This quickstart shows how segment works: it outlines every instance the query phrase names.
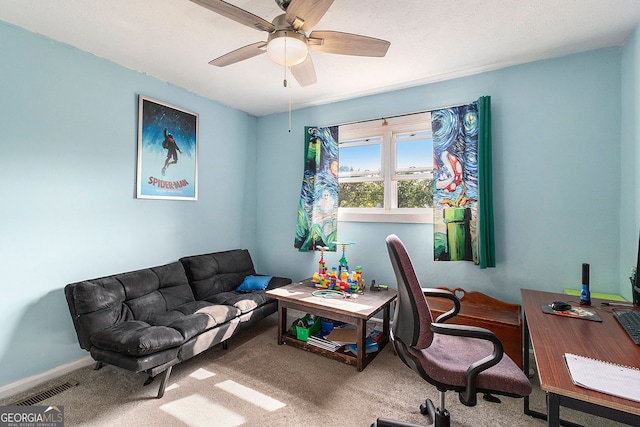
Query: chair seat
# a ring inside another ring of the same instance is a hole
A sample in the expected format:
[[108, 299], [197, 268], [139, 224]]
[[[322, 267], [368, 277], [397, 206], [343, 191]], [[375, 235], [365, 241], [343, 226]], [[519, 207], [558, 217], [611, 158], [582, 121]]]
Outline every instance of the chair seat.
[[[489, 342], [484, 340], [471, 338], [438, 334], [434, 334], [433, 341], [428, 348], [422, 350], [409, 346], [408, 351], [419, 361], [424, 371], [428, 373], [430, 378], [424, 378], [428, 381], [431, 379], [439, 383], [454, 386], [446, 388], [451, 389], [455, 387], [462, 389], [466, 387], [466, 371], [471, 364], [491, 354], [494, 346]], [[480, 373], [477, 378], [476, 387], [481, 390], [491, 390], [492, 392], [525, 396], [531, 393], [532, 387], [530, 382], [514, 361], [505, 354], [500, 362], [496, 365]]]

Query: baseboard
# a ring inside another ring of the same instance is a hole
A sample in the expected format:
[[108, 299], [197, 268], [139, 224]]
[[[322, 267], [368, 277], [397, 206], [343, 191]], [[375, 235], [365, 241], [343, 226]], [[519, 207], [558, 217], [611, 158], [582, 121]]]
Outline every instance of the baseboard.
[[63, 365], [57, 367], [44, 373], [25, 378], [10, 384], [0, 387], [0, 399], [21, 393], [53, 379], [60, 377], [66, 374], [90, 365], [95, 362], [89, 355], [76, 361]]

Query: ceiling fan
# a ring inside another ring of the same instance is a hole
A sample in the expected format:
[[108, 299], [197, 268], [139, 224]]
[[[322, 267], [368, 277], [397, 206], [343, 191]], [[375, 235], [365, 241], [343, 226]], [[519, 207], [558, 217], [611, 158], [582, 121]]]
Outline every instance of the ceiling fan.
[[243, 9], [221, 0], [190, 0], [195, 3], [246, 26], [268, 33], [267, 40], [247, 45], [219, 57], [209, 62], [212, 65], [223, 67], [248, 59], [266, 52], [273, 61], [281, 65], [290, 67], [291, 73], [301, 86], [307, 86], [316, 83], [317, 78], [309, 50], [315, 50], [326, 53], [374, 57], [384, 57], [391, 42], [375, 38], [349, 33], [333, 31], [313, 31], [306, 35], [320, 20], [332, 4], [334, 0], [274, 0], [285, 13], [274, 18], [271, 23]]

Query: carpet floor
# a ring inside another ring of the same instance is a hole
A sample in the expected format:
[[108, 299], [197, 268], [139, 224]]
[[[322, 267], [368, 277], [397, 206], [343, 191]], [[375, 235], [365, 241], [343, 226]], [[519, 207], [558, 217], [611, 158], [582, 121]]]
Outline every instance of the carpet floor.
[[[361, 372], [348, 365], [286, 345], [276, 345], [277, 315], [272, 315], [245, 331], [231, 338], [227, 351], [218, 346], [174, 367], [163, 399], [156, 399], [158, 379], [148, 386], [142, 386], [148, 377], [108, 366], [96, 371], [91, 367], [82, 368], [34, 389], [0, 401], [0, 406], [7, 406], [60, 383], [73, 382], [78, 384], [35, 405], [40, 406], [56, 405], [64, 408], [65, 426], [188, 426], [192, 427], [279, 426], [368, 426], [379, 417], [390, 418], [412, 423], [427, 424], [429, 420], [420, 414], [419, 407], [426, 397], [438, 401], [438, 390], [422, 380], [399, 360], [389, 345]], [[456, 427], [501, 426], [545, 426], [546, 422], [523, 415], [523, 400], [500, 396], [501, 404], [487, 402], [480, 398], [476, 407], [467, 407], [459, 403], [457, 395], [450, 392], [445, 405], [451, 414], [451, 425]], [[561, 417], [591, 427], [623, 425], [561, 408]], [[531, 397], [531, 408], [544, 412], [546, 398], [533, 377], [534, 391]]]

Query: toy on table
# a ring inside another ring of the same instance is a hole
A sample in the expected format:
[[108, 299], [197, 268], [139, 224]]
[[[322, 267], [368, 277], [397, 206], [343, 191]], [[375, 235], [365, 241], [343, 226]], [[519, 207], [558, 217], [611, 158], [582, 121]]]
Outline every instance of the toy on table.
[[343, 275], [343, 272], [348, 274], [348, 262], [346, 258], [345, 252], [346, 250], [346, 246], [351, 244], [354, 242], [344, 243], [340, 243], [336, 242], [334, 243], [342, 245], [342, 256], [339, 261], [338, 270], [338, 274], [341, 279], [343, 278], [342, 273]]
[[378, 285], [375, 280], [372, 280], [372, 282], [370, 288], [373, 291], [389, 290], [387, 285]]
[[322, 276], [322, 275], [326, 275], [326, 267], [324, 258], [324, 254], [327, 249], [329, 249], [328, 247], [322, 246], [323, 247], [319, 247], [319, 248], [321, 252], [321, 257], [319, 261], [319, 265], [318, 274]]
[[337, 290], [349, 293], [356, 293], [362, 290], [364, 282], [362, 278], [362, 267], [358, 266], [354, 271], [349, 272], [348, 262], [345, 254], [347, 245], [353, 244], [356, 242], [347, 242], [343, 243], [335, 242], [335, 244], [342, 245], [342, 254], [337, 267], [332, 267], [330, 271], [327, 269], [324, 258], [324, 252], [329, 248], [325, 247], [319, 247], [321, 254], [320, 260], [318, 266], [318, 271], [313, 274], [312, 281], [315, 288], [326, 289]]

